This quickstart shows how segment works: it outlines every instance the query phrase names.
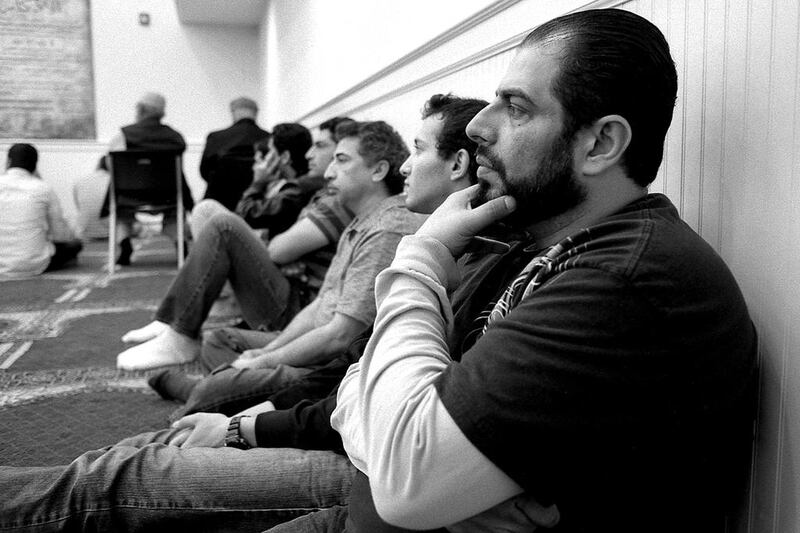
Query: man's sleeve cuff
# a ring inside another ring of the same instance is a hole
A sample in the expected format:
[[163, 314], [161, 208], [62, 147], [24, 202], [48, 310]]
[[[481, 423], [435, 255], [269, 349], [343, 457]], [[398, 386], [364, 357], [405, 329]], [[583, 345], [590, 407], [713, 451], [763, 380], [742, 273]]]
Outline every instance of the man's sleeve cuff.
[[459, 280], [458, 271], [455, 260], [446, 246], [439, 241], [429, 236], [413, 234], [403, 237], [398, 245], [395, 258], [392, 264], [393, 269], [407, 270], [418, 273], [432, 279], [448, 290], [456, 285]]
[[296, 428], [295, 419], [291, 410], [276, 410], [258, 414], [255, 421], [255, 427], [256, 443], [258, 447], [293, 447], [296, 441]]

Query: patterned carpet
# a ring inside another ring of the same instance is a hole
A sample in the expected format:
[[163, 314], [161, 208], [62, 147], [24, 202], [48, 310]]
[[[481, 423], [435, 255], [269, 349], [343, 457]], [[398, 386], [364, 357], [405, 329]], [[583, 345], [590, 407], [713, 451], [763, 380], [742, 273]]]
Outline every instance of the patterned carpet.
[[[147, 372], [124, 372], [115, 369], [116, 355], [126, 347], [119, 339], [125, 332], [148, 322], [176, 273], [175, 247], [168, 239], [152, 238], [136, 242], [133, 263], [109, 276], [105, 269], [106, 241], [95, 241], [86, 245], [75, 266], [34, 278], [0, 282], [0, 463], [6, 465], [50, 465], [68, 462], [83, 451], [104, 446], [136, 433], [166, 427], [168, 415], [177, 405], [160, 399], [146, 384]], [[219, 323], [228, 323], [234, 317], [218, 317]], [[197, 372], [193, 365], [185, 365], [186, 371]]]

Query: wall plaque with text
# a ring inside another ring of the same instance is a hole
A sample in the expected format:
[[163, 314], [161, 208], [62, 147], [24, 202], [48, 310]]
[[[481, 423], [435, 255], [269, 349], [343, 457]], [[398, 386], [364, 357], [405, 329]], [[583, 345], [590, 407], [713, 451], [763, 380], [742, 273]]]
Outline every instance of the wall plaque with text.
[[0, 0], [0, 138], [73, 139], [95, 139], [95, 119], [89, 0]]

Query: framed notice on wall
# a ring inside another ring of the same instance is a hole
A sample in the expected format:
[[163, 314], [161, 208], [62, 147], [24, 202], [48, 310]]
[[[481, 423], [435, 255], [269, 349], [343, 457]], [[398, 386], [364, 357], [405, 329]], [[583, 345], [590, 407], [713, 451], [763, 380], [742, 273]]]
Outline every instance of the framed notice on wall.
[[0, 0], [0, 138], [73, 139], [95, 139], [95, 117], [89, 0]]

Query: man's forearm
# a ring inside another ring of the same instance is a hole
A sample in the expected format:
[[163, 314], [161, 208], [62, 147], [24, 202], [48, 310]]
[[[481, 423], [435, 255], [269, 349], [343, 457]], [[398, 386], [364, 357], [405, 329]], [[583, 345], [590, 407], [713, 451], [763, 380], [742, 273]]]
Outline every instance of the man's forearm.
[[343, 351], [358, 331], [351, 335], [342, 334], [340, 330], [331, 323], [325, 326], [311, 330], [278, 348], [272, 349], [267, 353], [255, 359], [255, 367], [273, 367], [281, 364], [298, 367], [304, 367], [324, 363]]
[[255, 428], [256, 438], [260, 447], [290, 447], [304, 449], [330, 450], [342, 454], [340, 435], [330, 426], [330, 414], [335, 406], [335, 391], [330, 396], [320, 401], [314, 402], [303, 400], [289, 409], [273, 411], [258, 415], [255, 420]]
[[280, 333], [279, 335], [268, 344], [266, 348], [273, 350], [281, 347], [287, 344], [315, 328], [315, 316], [319, 301], [315, 300], [299, 312]]
[[350, 367], [339, 388], [338, 405], [331, 419], [332, 425], [341, 434], [344, 446], [354, 465], [374, 481], [372, 492], [378, 512], [383, 518], [402, 526], [415, 529], [430, 529], [461, 521], [519, 493], [521, 489], [484, 456], [463, 434], [440, 399], [434, 383], [450, 363], [446, 340], [446, 328], [452, 316], [446, 290], [455, 283], [456, 267], [447, 249], [428, 238], [413, 236], [402, 240], [392, 266], [381, 273], [376, 284], [378, 311], [373, 335], [361, 360]]

